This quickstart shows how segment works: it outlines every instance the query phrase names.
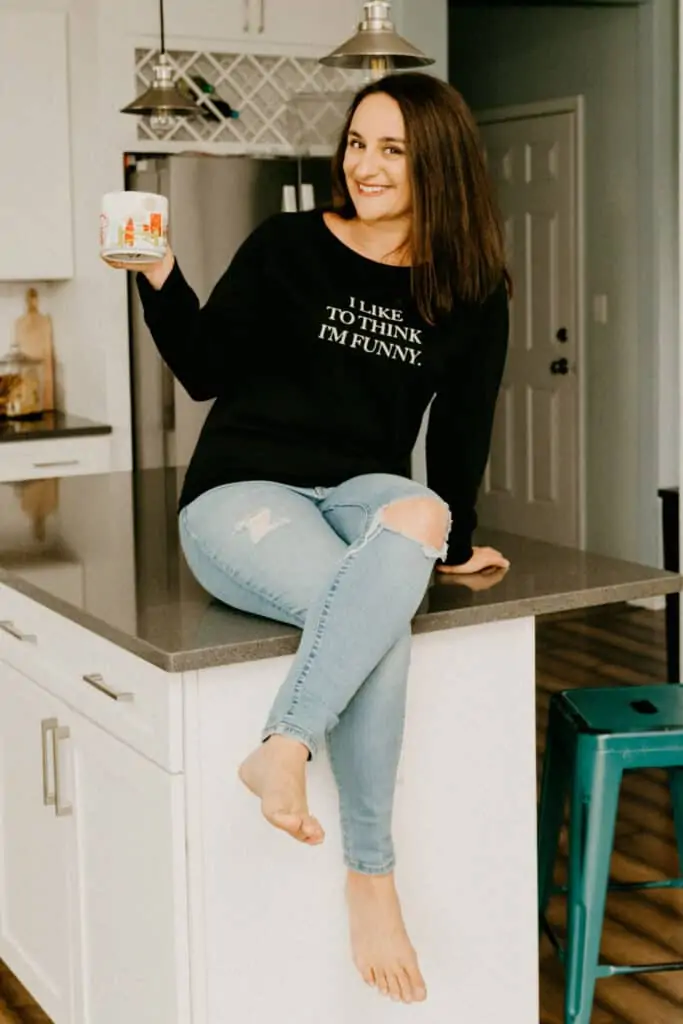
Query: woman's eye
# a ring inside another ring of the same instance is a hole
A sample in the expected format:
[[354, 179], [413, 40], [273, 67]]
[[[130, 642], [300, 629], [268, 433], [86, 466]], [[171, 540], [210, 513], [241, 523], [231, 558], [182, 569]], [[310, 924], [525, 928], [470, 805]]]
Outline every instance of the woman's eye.
[[348, 144], [350, 148], [362, 148], [362, 144], [359, 140], [355, 139], [351, 139], [353, 140], [349, 140]]
[[398, 156], [403, 155], [403, 151], [395, 147], [387, 147], [386, 152], [393, 156]]

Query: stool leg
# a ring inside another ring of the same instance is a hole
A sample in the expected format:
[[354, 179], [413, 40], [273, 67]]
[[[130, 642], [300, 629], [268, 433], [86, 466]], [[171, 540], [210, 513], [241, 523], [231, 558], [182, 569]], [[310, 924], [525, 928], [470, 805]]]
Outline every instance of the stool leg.
[[679, 866], [679, 874], [683, 877], [683, 768], [676, 767], [669, 770], [669, 781], [672, 810], [675, 831], [677, 843]]
[[575, 777], [571, 808], [568, 913], [568, 937], [566, 962], [565, 1024], [589, 1024], [592, 1010], [613, 842], [622, 772], [620, 761], [604, 751], [600, 751], [595, 740], [588, 736], [580, 736], [578, 743]]
[[555, 701], [551, 701], [542, 774], [538, 815], [538, 884], [539, 918], [545, 913], [552, 889], [554, 870], [568, 789], [571, 776], [571, 753], [567, 748], [561, 716], [558, 711]]

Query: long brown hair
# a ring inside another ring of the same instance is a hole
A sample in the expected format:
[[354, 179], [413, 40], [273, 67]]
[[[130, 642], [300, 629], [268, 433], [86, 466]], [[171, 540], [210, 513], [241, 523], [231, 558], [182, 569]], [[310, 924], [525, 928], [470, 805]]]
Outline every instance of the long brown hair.
[[407, 160], [412, 193], [412, 223], [407, 243], [413, 267], [413, 293], [421, 315], [430, 323], [450, 313], [457, 298], [466, 302], [482, 302], [504, 278], [510, 284], [505, 262], [503, 233], [477, 127], [471, 112], [460, 94], [451, 86], [429, 75], [421, 73], [402, 73], [387, 76], [364, 87], [352, 101], [333, 161], [333, 205], [337, 213], [346, 219], [354, 218], [356, 213], [346, 182], [343, 166], [350, 126], [356, 110], [365, 97], [379, 93], [387, 94], [398, 103], [405, 123]]

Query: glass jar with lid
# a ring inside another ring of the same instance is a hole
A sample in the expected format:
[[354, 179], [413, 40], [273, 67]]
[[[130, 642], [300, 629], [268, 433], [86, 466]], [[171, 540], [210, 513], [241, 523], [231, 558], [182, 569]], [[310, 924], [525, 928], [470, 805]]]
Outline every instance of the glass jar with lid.
[[32, 358], [21, 351], [15, 342], [7, 354], [0, 358], [0, 418], [37, 418], [43, 414], [43, 382], [44, 368], [42, 360]]

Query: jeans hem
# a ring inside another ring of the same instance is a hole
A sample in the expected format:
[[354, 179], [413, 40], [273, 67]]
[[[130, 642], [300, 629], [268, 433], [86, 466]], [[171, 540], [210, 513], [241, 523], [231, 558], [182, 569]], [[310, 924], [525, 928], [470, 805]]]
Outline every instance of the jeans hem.
[[311, 734], [306, 730], [296, 725], [281, 722], [272, 726], [266, 726], [262, 734], [263, 743], [273, 735], [283, 735], [297, 740], [304, 744], [308, 749], [311, 757], [315, 756], [318, 751], [318, 744]]
[[382, 866], [372, 865], [359, 861], [354, 861], [346, 856], [344, 861], [347, 868], [355, 873], [373, 876], [387, 875], [393, 872], [395, 867], [395, 861], [393, 858]]

